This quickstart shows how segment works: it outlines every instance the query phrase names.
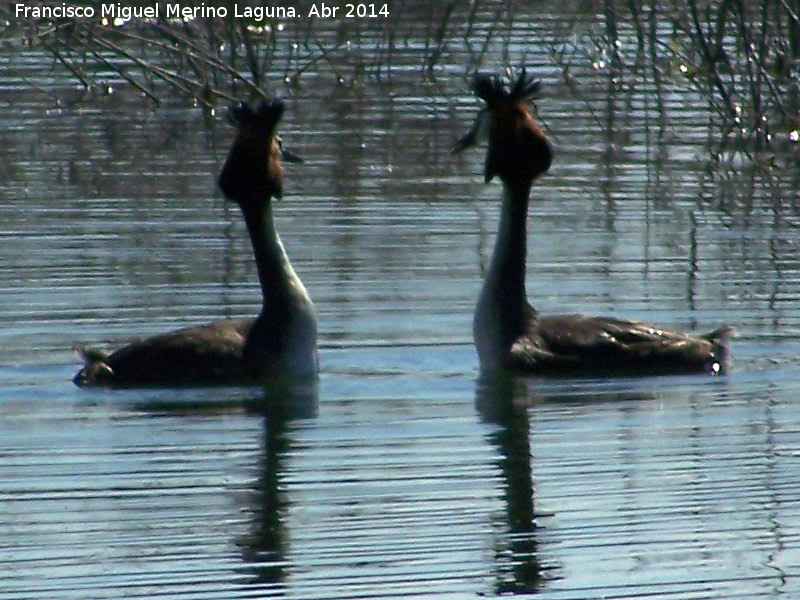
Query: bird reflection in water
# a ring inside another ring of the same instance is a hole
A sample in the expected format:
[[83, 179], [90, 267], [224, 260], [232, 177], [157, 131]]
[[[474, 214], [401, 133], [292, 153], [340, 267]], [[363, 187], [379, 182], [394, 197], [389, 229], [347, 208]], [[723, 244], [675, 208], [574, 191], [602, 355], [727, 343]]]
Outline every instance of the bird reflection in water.
[[247, 501], [247, 509], [251, 515], [250, 531], [237, 541], [245, 567], [242, 571], [248, 574], [247, 585], [271, 589], [270, 598], [274, 594], [281, 595], [288, 575], [287, 553], [288, 549], [287, 514], [291, 503], [281, 482], [286, 468], [286, 457], [291, 453], [293, 423], [300, 420], [316, 418], [318, 409], [318, 391], [316, 382], [308, 382], [273, 387], [266, 390], [266, 400], [263, 406], [263, 427], [262, 450], [259, 461], [258, 477]]
[[498, 450], [499, 464], [504, 481], [506, 511], [504, 522], [498, 523], [498, 529], [505, 532], [495, 544], [496, 590], [497, 595], [533, 593], [538, 590], [542, 581], [542, 568], [537, 555], [537, 528], [534, 504], [533, 474], [531, 465], [530, 434], [528, 411], [528, 392], [525, 381], [509, 375], [484, 375], [478, 380], [476, 388], [476, 407], [483, 421], [498, 426], [489, 436], [490, 442]]
[[575, 380], [554, 385], [552, 381], [520, 377], [506, 372], [482, 373], [476, 384], [476, 408], [482, 420], [497, 427], [489, 436], [489, 441], [497, 450], [505, 491], [506, 513], [494, 529], [504, 532], [496, 544], [496, 590], [497, 595], [526, 594], [538, 592], [547, 581], [559, 578], [557, 565], [548, 564], [542, 559], [538, 545], [540, 538], [537, 520], [543, 516], [535, 512], [530, 415], [539, 407], [554, 404], [578, 407], [595, 406], [599, 403], [621, 403], [632, 406], [655, 399], [653, 393], [646, 387], [632, 385], [635, 380], [621, 381], [615, 386], [604, 386], [591, 390], [596, 383], [589, 380]]
[[294, 424], [302, 420], [315, 419], [318, 413], [318, 385], [316, 380], [300, 379], [291, 381], [280, 379], [264, 388], [262, 394], [254, 396], [248, 391], [243, 397], [235, 387], [221, 393], [219, 388], [201, 391], [193, 390], [191, 394], [171, 391], [167, 394], [161, 392], [149, 398], [137, 400], [133, 406], [137, 411], [143, 411], [154, 415], [185, 416], [189, 417], [243, 413], [262, 419], [262, 436], [256, 480], [237, 502], [245, 513], [250, 516], [249, 531], [231, 541], [237, 545], [244, 565], [236, 568], [236, 585], [249, 589], [257, 588], [272, 597], [285, 595], [285, 582], [288, 576], [287, 560], [288, 546], [286, 524], [290, 502], [280, 482], [286, 470], [286, 458], [292, 450], [292, 437]]

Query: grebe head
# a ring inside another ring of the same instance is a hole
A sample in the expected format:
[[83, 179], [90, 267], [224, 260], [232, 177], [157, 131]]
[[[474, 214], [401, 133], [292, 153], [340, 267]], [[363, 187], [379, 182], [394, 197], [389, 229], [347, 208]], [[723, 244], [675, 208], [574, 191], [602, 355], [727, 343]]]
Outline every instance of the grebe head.
[[228, 116], [236, 128], [235, 139], [218, 179], [218, 184], [227, 198], [242, 205], [261, 203], [270, 197], [281, 198], [283, 190], [283, 172], [281, 162], [283, 152], [280, 140], [277, 135], [277, 126], [284, 112], [284, 103], [280, 98], [269, 100], [261, 100], [254, 108], [245, 103], [230, 109]]
[[523, 68], [514, 82], [510, 75], [503, 77], [477, 73], [473, 86], [474, 93], [486, 103], [471, 131], [460, 140], [452, 150], [458, 152], [475, 144], [484, 116], [488, 112], [489, 122], [488, 132], [489, 142], [484, 173], [485, 181], [489, 182], [495, 175], [506, 183], [530, 185], [533, 180], [548, 170], [552, 161], [552, 151], [549, 141], [528, 110], [526, 103], [535, 97], [541, 86], [540, 81], [534, 80]]

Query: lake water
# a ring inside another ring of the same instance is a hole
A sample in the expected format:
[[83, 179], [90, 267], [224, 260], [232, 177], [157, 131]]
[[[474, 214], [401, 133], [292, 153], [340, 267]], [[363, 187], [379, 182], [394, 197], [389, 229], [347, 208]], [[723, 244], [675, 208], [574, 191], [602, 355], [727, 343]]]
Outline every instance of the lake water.
[[[286, 392], [291, 414], [275, 414], [274, 399], [254, 389], [78, 390], [70, 381], [79, 363], [70, 348], [76, 340], [111, 348], [125, 340], [224, 317], [252, 316], [259, 307], [259, 289], [240, 214], [215, 189], [214, 178], [232, 138], [221, 111], [208, 128], [199, 110], [177, 101], [155, 108], [122, 84], [111, 93], [82, 94], [46, 53], [17, 49], [1, 57], [0, 261], [0, 599], [462, 598], [528, 594], [543, 598], [800, 598], [800, 273], [795, 154], [777, 155], [783, 169], [769, 177], [739, 162], [709, 167], [709, 146], [717, 127], [703, 96], [679, 78], [660, 82], [627, 71], [607, 77], [592, 53], [574, 55], [568, 79], [551, 51], [575, 17], [565, 9], [519, 22], [501, 48], [539, 73], [547, 86], [537, 108], [557, 151], [554, 165], [535, 188], [529, 219], [528, 294], [541, 311], [614, 314], [697, 331], [735, 325], [732, 370], [726, 377], [481, 381], [471, 338], [472, 313], [497, 223], [499, 184], [482, 184], [483, 147], [454, 157], [448, 149], [471, 125], [477, 109], [461, 59], [490, 24], [482, 23], [444, 51], [434, 78], [426, 77], [413, 39], [394, 56], [390, 75], [337, 86], [321, 65], [298, 90], [272, 83], [288, 99], [282, 138], [306, 162], [286, 167], [285, 194], [275, 218], [293, 265], [312, 295], [319, 315], [321, 375], [317, 389]], [[493, 45], [480, 62], [489, 71], [508, 64]], [[591, 34], [592, 14], [578, 18]]]

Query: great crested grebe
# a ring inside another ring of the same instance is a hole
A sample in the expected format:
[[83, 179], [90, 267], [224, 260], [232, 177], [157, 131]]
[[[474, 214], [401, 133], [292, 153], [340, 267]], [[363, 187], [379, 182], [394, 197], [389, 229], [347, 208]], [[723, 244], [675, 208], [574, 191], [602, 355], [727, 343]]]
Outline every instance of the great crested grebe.
[[482, 371], [508, 370], [548, 375], [563, 374], [579, 375], [605, 374], [609, 375], [704, 372], [715, 374], [725, 371], [728, 353], [727, 342], [733, 328], [724, 326], [701, 336], [668, 330], [652, 324], [613, 318], [576, 315], [543, 316], [527, 302], [525, 286], [526, 264], [526, 220], [532, 182], [549, 169], [552, 159], [550, 143], [527, 109], [526, 102], [534, 97], [541, 85], [523, 70], [516, 79], [485, 75], [475, 76], [474, 93], [487, 104], [472, 130], [457, 143], [452, 151], [457, 152], [475, 144], [482, 116], [488, 114], [488, 146], [484, 175], [486, 183], [496, 176], [502, 181], [504, 189], [498, 234], [474, 315], [473, 332]]
[[77, 345], [85, 364], [72, 380], [79, 386], [208, 385], [238, 383], [257, 384], [275, 377], [303, 378], [316, 377], [318, 365], [316, 344], [317, 324], [313, 303], [290, 263], [273, 223], [272, 198], [281, 198], [283, 189], [282, 150], [275, 131], [284, 111], [281, 99], [260, 102], [254, 109], [245, 104], [230, 110], [230, 119], [236, 127], [235, 139], [218, 179], [219, 186], [228, 200], [236, 202], [242, 211], [253, 247], [263, 299], [261, 312], [256, 319], [222, 320], [203, 326], [182, 329], [133, 342], [109, 354]]

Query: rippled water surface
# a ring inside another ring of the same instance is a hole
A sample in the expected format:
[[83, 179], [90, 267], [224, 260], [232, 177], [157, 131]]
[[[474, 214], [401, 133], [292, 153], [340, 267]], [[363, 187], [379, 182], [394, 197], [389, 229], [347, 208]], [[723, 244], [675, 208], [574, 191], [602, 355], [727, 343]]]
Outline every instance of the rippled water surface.
[[[453, 157], [448, 151], [478, 111], [456, 56], [430, 81], [411, 63], [383, 81], [370, 78], [352, 88], [313, 84], [287, 94], [283, 141], [306, 160], [286, 167], [285, 198], [277, 205], [277, 225], [296, 269], [312, 295], [319, 314], [321, 373], [318, 389], [285, 392], [291, 414], [274, 414], [275, 399], [253, 389], [111, 391], [75, 389], [70, 380], [78, 364], [70, 349], [76, 340], [110, 348], [130, 338], [219, 318], [255, 315], [260, 295], [244, 227], [235, 208], [225, 205], [213, 182], [232, 137], [221, 113], [208, 129], [199, 111], [176, 103], [155, 109], [130, 92], [80, 97], [49, 57], [22, 51], [3, 57], [0, 178], [0, 380], [0, 598], [465, 598], [531, 593], [542, 598], [800, 598], [800, 411], [798, 238], [791, 215], [758, 210], [743, 218], [713, 209], [721, 194], [738, 193], [736, 179], [709, 184], [705, 154], [707, 106], [678, 84], [661, 107], [648, 105], [647, 81], [615, 89], [563, 85], [531, 32], [546, 40], [550, 19], [521, 33], [512, 48], [549, 83], [537, 109], [557, 149], [556, 163], [536, 187], [529, 220], [528, 294], [543, 311], [607, 313], [701, 331], [727, 322], [738, 329], [731, 374], [723, 378], [673, 377], [615, 380], [480, 381], [471, 338], [472, 312], [497, 221], [499, 184], [482, 184], [482, 148]], [[756, 182], [748, 194], [795, 202], [795, 189]], [[486, 69], [505, 64], [487, 53]]]

